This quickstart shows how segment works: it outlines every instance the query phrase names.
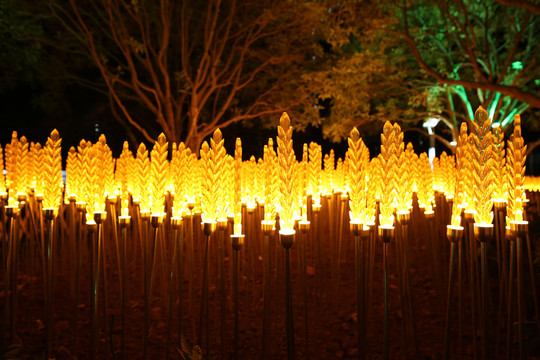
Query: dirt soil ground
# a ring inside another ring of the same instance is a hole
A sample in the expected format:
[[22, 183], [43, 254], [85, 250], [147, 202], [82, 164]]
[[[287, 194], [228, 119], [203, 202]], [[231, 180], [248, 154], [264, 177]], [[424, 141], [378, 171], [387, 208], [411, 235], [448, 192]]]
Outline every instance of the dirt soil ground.
[[[173, 230], [167, 225], [157, 238], [156, 264], [153, 275], [148, 359], [187, 358], [197, 343], [206, 359], [233, 358], [234, 331], [232, 249], [228, 234], [222, 238], [219, 231], [211, 237], [209, 254], [208, 321], [203, 321], [202, 340], [199, 335], [205, 237], [198, 231], [191, 237], [188, 224], [184, 220], [183, 243], [182, 320], [183, 352], [179, 337], [179, 300], [178, 277], [175, 271], [172, 290], [169, 285], [173, 248]], [[357, 359], [358, 351], [354, 239], [346, 223], [340, 224], [324, 208], [307, 236], [297, 240], [291, 251], [295, 353], [297, 359]], [[389, 358], [394, 359], [416, 358], [421, 359], [443, 359], [444, 332], [449, 256], [449, 242], [438, 233], [439, 258], [434, 260], [429, 241], [431, 234], [424, 218], [415, 210], [408, 233], [411, 292], [414, 321], [403, 322], [406, 315], [402, 310], [395, 241], [389, 245]], [[263, 237], [257, 225], [260, 220], [256, 214], [247, 214], [245, 246], [238, 252], [240, 261], [238, 359], [284, 359], [287, 353], [285, 314], [284, 250], [274, 234], [269, 239], [271, 270], [270, 275], [268, 352], [263, 356]], [[105, 275], [101, 279], [99, 295], [99, 343], [96, 356], [101, 359], [143, 359], [144, 319], [145, 303], [143, 293], [142, 273], [145, 267], [141, 252], [141, 240], [137, 235], [138, 224], [134, 221], [127, 234], [127, 286], [125, 322], [122, 326], [121, 289], [116, 243], [111, 222], [106, 224], [104, 230]], [[91, 336], [90, 297], [91, 280], [89, 243], [93, 237], [85, 236], [78, 240], [82, 253], [78, 285], [75, 286], [76, 259], [73, 255], [74, 241], [67, 236], [69, 229], [67, 225], [58, 233], [54, 267], [54, 325], [53, 352], [57, 359], [90, 359]], [[44, 273], [32, 239], [23, 237], [18, 267], [15, 339], [10, 339], [7, 325], [7, 344], [20, 344], [10, 349], [15, 359], [41, 359], [45, 348]], [[383, 359], [383, 287], [382, 242], [373, 238], [375, 256], [372, 271], [372, 288], [366, 320], [366, 359]], [[506, 322], [497, 330], [499, 296], [495, 247], [491, 244], [488, 263], [491, 282], [489, 320], [490, 358], [506, 358]], [[475, 353], [468, 282], [463, 279], [463, 340], [459, 344], [457, 310], [452, 315], [451, 351], [454, 358], [473, 359]], [[530, 281], [527, 274], [525, 343], [528, 359], [540, 359], [540, 353]], [[530, 194], [528, 214], [537, 288], [540, 281], [540, 230], [538, 194]], [[302, 241], [306, 242], [306, 270], [307, 304], [304, 300], [301, 277], [300, 252]], [[220, 245], [222, 243], [225, 293], [222, 298], [220, 276]], [[0, 296], [3, 317], [7, 298], [3, 271]], [[477, 357], [481, 355], [481, 333], [475, 334]], [[513, 355], [517, 355], [517, 330], [511, 339]], [[169, 294], [172, 294], [173, 310], [170, 324], [168, 320]], [[125, 332], [125, 355], [121, 354], [122, 328]], [[416, 350], [412, 339], [413, 323], [416, 331]], [[150, 244], [153, 235], [149, 232], [146, 241]], [[440, 268], [439, 281], [434, 270]], [[196, 351], [191, 358], [197, 359]]]

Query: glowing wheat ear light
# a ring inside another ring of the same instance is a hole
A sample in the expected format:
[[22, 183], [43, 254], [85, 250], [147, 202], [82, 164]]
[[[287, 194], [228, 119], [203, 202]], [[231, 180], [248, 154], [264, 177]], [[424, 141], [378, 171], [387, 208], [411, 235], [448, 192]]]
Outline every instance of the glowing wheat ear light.
[[493, 182], [493, 150], [492, 152], [493, 140], [491, 130], [491, 120], [487, 118], [487, 112], [481, 107], [475, 112], [475, 121], [472, 122], [474, 131], [472, 139], [473, 141], [473, 157], [475, 194], [475, 200], [474, 204], [475, 212], [475, 222], [478, 224], [491, 224], [493, 220], [493, 213], [491, 212], [492, 204]]
[[[201, 144], [200, 157], [183, 143], [169, 143], [162, 133], [148, 149], [142, 142], [132, 154], [126, 142], [118, 159], [114, 159], [103, 135], [95, 144], [82, 140], [69, 150], [66, 161], [66, 184], [62, 182], [61, 138], [57, 130], [52, 131], [45, 144], [30, 143], [14, 131], [10, 143], [0, 150], [0, 163], [8, 172], [0, 174], [0, 204], [9, 212], [20, 211], [17, 227], [0, 225], [4, 230], [4, 240], [14, 228], [28, 241], [35, 241], [45, 260], [45, 230], [49, 229], [51, 239], [60, 234], [64, 248], [55, 255], [62, 257], [80, 251], [81, 259], [91, 254], [93, 280], [99, 285], [102, 270], [111, 269], [111, 259], [121, 263], [116, 225], [122, 230], [123, 241], [141, 257], [138, 267], [144, 271], [130, 275], [142, 277], [145, 310], [151, 307], [151, 286], [164, 292], [189, 282], [189, 293], [175, 298], [189, 302], [188, 312], [199, 295], [206, 298], [201, 321], [208, 316], [210, 286], [219, 278], [221, 295], [226, 298], [221, 282], [236, 278], [237, 294], [239, 269], [257, 274], [258, 261], [262, 261], [267, 280], [277, 264], [272, 255], [276, 242], [283, 246], [284, 263], [290, 264], [291, 249], [299, 255], [299, 276], [306, 293], [306, 270], [314, 270], [317, 296], [328, 290], [320, 275], [328, 268], [333, 283], [339, 285], [341, 255], [347, 251], [351, 234], [343, 231], [347, 223], [354, 239], [358, 297], [366, 298], [375, 261], [382, 260], [385, 280], [395, 259], [404, 296], [410, 296], [407, 252], [409, 239], [425, 229], [419, 238], [428, 238], [435, 287], [441, 287], [440, 255], [448, 248], [439, 246], [445, 226], [447, 238], [460, 254], [465, 245], [465, 270], [484, 264], [491, 237], [500, 248], [504, 234], [503, 211], [492, 212], [493, 202], [507, 202], [508, 239], [517, 247], [518, 233], [524, 241], [528, 228], [525, 211], [525, 189], [538, 192], [540, 181], [524, 177], [526, 148], [521, 132], [521, 119], [516, 115], [513, 132], [506, 140], [500, 127], [492, 126], [485, 110], [479, 108], [472, 122], [462, 124], [455, 145], [455, 154], [443, 153], [433, 161], [433, 168], [426, 153], [416, 155], [411, 143], [405, 146], [403, 133], [399, 125], [386, 122], [382, 128], [380, 154], [372, 159], [358, 129], [352, 128], [348, 138], [348, 150], [343, 158], [331, 151], [324, 155], [321, 146], [313, 142], [303, 145], [302, 160], [297, 161], [293, 147], [291, 120], [285, 112], [281, 115], [276, 138], [267, 139], [262, 158], [250, 157], [243, 161], [241, 139], [236, 139], [234, 156], [227, 154], [222, 133], [218, 128]], [[287, 318], [292, 320], [291, 272], [280, 264], [278, 276], [287, 279]], [[472, 295], [484, 279], [469, 270]], [[92, 345], [99, 342], [104, 325], [95, 320]], [[231, 254], [234, 266], [233, 277], [220, 275], [229, 264], [226, 256]], [[294, 343], [294, 325], [287, 320], [287, 345]], [[477, 303], [485, 298], [471, 296], [471, 313], [478, 314]], [[203, 280], [202, 292], [193, 291], [194, 279]], [[312, 256], [314, 266], [306, 265], [306, 251], [313, 251]], [[383, 260], [374, 255], [378, 246], [383, 247]], [[74, 262], [62, 259], [62, 272]], [[244, 243], [244, 233], [248, 234], [245, 251], [239, 253]], [[206, 252], [202, 255], [203, 233], [206, 237]], [[16, 242], [4, 241], [1, 246], [10, 248]], [[390, 246], [397, 252], [388, 258]], [[244, 294], [255, 294], [257, 290], [248, 289]], [[152, 276], [153, 263], [159, 271]], [[449, 202], [452, 207], [446, 224]], [[310, 345], [306, 329], [305, 344]], [[414, 192], [419, 203], [412, 202]], [[198, 264], [204, 258], [204, 270]], [[402, 319], [414, 319], [409, 313]], [[472, 235], [482, 243], [471, 241]], [[216, 252], [218, 267], [214, 267]], [[509, 275], [506, 280], [518, 277]]]
[[366, 172], [367, 163], [365, 161], [366, 159], [364, 155], [367, 149], [359, 135], [358, 129], [353, 128], [348, 139], [349, 149], [348, 153], [349, 165], [349, 185], [350, 189], [349, 194], [350, 199], [349, 203], [350, 207], [350, 218], [351, 222], [361, 222], [365, 218], [366, 196], [365, 188]]
[[395, 170], [397, 159], [396, 155], [397, 151], [396, 147], [399, 142], [398, 138], [400, 130], [398, 125], [396, 129], [390, 122], [386, 122], [383, 128], [383, 132], [381, 135], [381, 150], [380, 159], [382, 171], [381, 181], [382, 179], [381, 197], [379, 221], [381, 226], [390, 227], [394, 225], [394, 217], [393, 213], [394, 209], [393, 203], [394, 203], [396, 185], [395, 182]]
[[523, 221], [523, 206], [525, 198], [524, 179], [526, 154], [527, 146], [524, 145], [524, 141], [521, 135], [521, 119], [519, 115], [516, 115], [514, 122], [514, 131], [507, 144], [506, 165], [506, 171], [508, 187], [507, 206], [507, 225], [509, 226], [511, 221]]
[[44, 153], [43, 159], [44, 163], [44, 173], [42, 173], [44, 197], [43, 204], [44, 208], [57, 208], [60, 206], [62, 197], [62, 189], [61, 184], [63, 184], [62, 175], [61, 144], [61, 140], [57, 130], [53, 130], [47, 141], [45, 148], [43, 149]]
[[277, 139], [278, 147], [278, 161], [279, 169], [280, 191], [280, 222], [282, 230], [287, 233], [294, 232], [293, 227], [294, 223], [293, 219], [294, 209], [294, 193], [293, 184], [294, 186], [293, 170], [295, 158], [292, 139], [292, 128], [290, 125], [290, 120], [287, 114], [284, 112], [280, 119], [280, 124], [278, 127], [278, 135]]
[[468, 137], [467, 132], [467, 127], [466, 123], [462, 123], [460, 130], [460, 134], [458, 138], [456, 149], [455, 176], [454, 200], [452, 205], [451, 226], [460, 226], [461, 220], [461, 214], [465, 207], [465, 191], [470, 191], [466, 189], [467, 169], [467, 141]]
[[153, 214], [164, 214], [164, 199], [167, 183], [169, 170], [168, 153], [168, 144], [165, 135], [161, 132], [151, 152], [150, 175], [151, 179], [150, 184], [150, 195], [152, 199], [151, 202], [152, 204], [150, 209]]

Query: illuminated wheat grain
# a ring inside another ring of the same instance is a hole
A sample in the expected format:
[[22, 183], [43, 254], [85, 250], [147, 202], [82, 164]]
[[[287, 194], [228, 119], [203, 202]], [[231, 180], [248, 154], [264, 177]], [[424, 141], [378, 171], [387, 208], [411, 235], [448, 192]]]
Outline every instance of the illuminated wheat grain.
[[234, 214], [241, 213], [242, 191], [242, 181], [241, 177], [242, 159], [242, 144], [240, 138], [236, 138], [235, 146], [234, 161], [234, 210], [233, 208]]
[[309, 151], [308, 149], [309, 156], [308, 167], [309, 189], [312, 195], [314, 204], [319, 202], [321, 188], [321, 182], [322, 160], [322, 154], [321, 147], [317, 144], [312, 141], [309, 145]]
[[397, 211], [408, 211], [410, 206], [410, 200], [412, 197], [412, 191], [410, 175], [410, 167], [407, 156], [405, 152], [403, 137], [403, 134], [398, 124], [394, 124], [394, 133], [396, 134], [394, 138], [395, 148], [394, 146], [396, 159], [394, 175], [395, 193], [395, 205]]
[[[77, 191], [82, 188], [81, 181], [82, 164], [79, 158], [77, 150], [75, 147], [70, 148], [70, 152], [73, 151], [73, 158], [71, 162], [71, 170], [70, 168], [71, 176], [71, 182], [70, 187], [68, 192], [67, 183], [66, 186], [66, 190], [65, 194], [69, 195], [71, 194], [75, 195], [77, 200], [82, 200], [82, 195]], [[66, 182], [68, 177], [67, 161], [66, 164]]]
[[242, 180], [243, 198], [243, 202], [247, 203], [248, 206], [252, 208], [255, 206], [255, 202], [254, 198], [256, 185], [256, 161], [254, 156], [252, 155], [249, 160], [242, 163]]
[[443, 151], [444, 157], [444, 161], [441, 154], [441, 165], [442, 185], [443, 185], [442, 189], [447, 199], [453, 198], [455, 193], [456, 169], [455, 159], [453, 155], [448, 155]]
[[[176, 154], [172, 155], [177, 159], [177, 163], [171, 167], [174, 171], [173, 181], [175, 196], [175, 211], [181, 211], [187, 204], [188, 199], [192, 185], [190, 179], [192, 179], [190, 172], [191, 158], [191, 151], [182, 141], [178, 146]], [[191, 200], [194, 201], [195, 194], [191, 191]]]
[[381, 152], [379, 158], [381, 162], [382, 172], [381, 180], [382, 180], [380, 199], [381, 199], [380, 208], [379, 221], [380, 225], [387, 226], [393, 226], [394, 220], [393, 211], [394, 213], [395, 183], [396, 176], [395, 175], [397, 158], [396, 157], [396, 145], [397, 141], [396, 138], [397, 134], [390, 122], [387, 121], [384, 125], [382, 134], [381, 135]]
[[521, 134], [521, 119], [519, 115], [516, 115], [514, 121], [514, 131], [507, 144], [507, 174], [508, 191], [507, 222], [515, 220], [516, 221], [523, 221], [523, 215], [522, 211], [525, 194], [523, 183], [525, 168], [526, 152], [527, 146], [524, 145], [524, 141]]
[[438, 160], [437, 172], [436, 177], [438, 184], [437, 189], [438, 187], [438, 190], [446, 195], [448, 192], [448, 181], [446, 177], [450, 174], [446, 174], [446, 171], [448, 167], [448, 155], [444, 150], [439, 157]]
[[276, 211], [278, 204], [279, 194], [279, 169], [277, 163], [277, 155], [274, 149], [273, 140], [270, 138], [266, 147], [265, 145], [264, 161], [266, 172], [265, 195], [265, 221], [275, 221]]
[[468, 148], [467, 150], [468, 142], [467, 127], [466, 123], [462, 123], [460, 129], [460, 134], [457, 140], [456, 153], [456, 173], [454, 196], [454, 200], [452, 206], [451, 225], [459, 226], [461, 222], [461, 213], [465, 206], [465, 194], [466, 188], [465, 188], [468, 157], [467, 156]]
[[293, 201], [294, 207], [293, 218], [297, 219], [301, 217], [301, 209], [302, 205], [305, 201], [304, 190], [302, 187], [303, 179], [303, 167], [301, 163], [296, 160], [295, 157], [293, 164], [293, 187], [292, 185], [293, 193], [293, 197], [295, 200]]
[[51, 133], [43, 150], [43, 155], [42, 160], [44, 164], [43, 171], [41, 175], [43, 186], [43, 208], [57, 208], [60, 206], [62, 198], [62, 184], [63, 186], [62, 174], [61, 140], [58, 132], [55, 128]]
[[216, 202], [214, 198], [214, 194], [212, 193], [213, 181], [213, 166], [211, 158], [211, 149], [206, 141], [201, 145], [200, 156], [200, 164], [203, 176], [201, 179], [201, 209], [205, 220], [212, 221], [216, 221]]
[[80, 164], [81, 170], [79, 176], [78, 189], [74, 190], [78, 196], [78, 200], [84, 202], [89, 205], [88, 199], [92, 190], [90, 180], [91, 173], [92, 171], [90, 167], [91, 166], [90, 162], [91, 162], [89, 153], [92, 146], [90, 142], [86, 142], [83, 138], [79, 143], [77, 150], [77, 156]]
[[20, 178], [19, 181], [19, 192], [25, 193], [29, 191], [31, 186], [31, 173], [29, 159], [29, 144], [26, 137], [22, 136], [20, 140], [19, 166], [21, 167], [19, 174]]
[[249, 207], [255, 207], [255, 199], [257, 188], [257, 182], [256, 159], [254, 155], [251, 155], [249, 160], [246, 164], [246, 171], [247, 169], [246, 175], [247, 179], [246, 184], [246, 196], [247, 202]]
[[136, 167], [136, 173], [134, 181], [134, 186], [133, 193], [134, 197], [140, 201], [139, 205], [141, 210], [150, 211], [150, 197], [148, 183], [149, 181], [150, 163], [148, 156], [148, 151], [144, 143], [141, 143], [138, 148], [135, 161]]
[[405, 149], [405, 155], [406, 159], [405, 160], [408, 168], [409, 178], [408, 187], [409, 187], [407, 203], [412, 207], [412, 199], [413, 193], [417, 191], [418, 183], [419, 172], [418, 167], [418, 155], [414, 151], [413, 145], [409, 142]]
[[431, 166], [428, 155], [424, 152], [420, 154], [418, 162], [418, 169], [419, 173], [418, 180], [418, 185], [417, 194], [419, 207], [423, 208], [426, 211], [431, 211], [432, 207], [433, 197], [433, 190], [434, 184], [432, 167]]
[[65, 192], [67, 196], [74, 195], [76, 196], [75, 190], [77, 189], [78, 174], [80, 170], [78, 165], [79, 163], [77, 157], [77, 153], [74, 147], [70, 147], [66, 161], [66, 177]]
[[[463, 200], [466, 210], [470, 211], [474, 211], [474, 160], [473, 162], [474, 154], [474, 149], [473, 151], [474, 143], [474, 134], [467, 134], [467, 143], [464, 147], [464, 155], [466, 159], [463, 172], [464, 173], [463, 180], [464, 185], [465, 189], [463, 193]], [[464, 134], [460, 136], [466, 136]]]
[[349, 166], [348, 176], [350, 192], [349, 190], [350, 222], [361, 222], [365, 219], [366, 197], [366, 171], [367, 165], [364, 154], [367, 149], [359, 135], [359, 131], [354, 127], [349, 136], [348, 140], [349, 152], [348, 150]]
[[93, 220], [93, 213], [102, 209], [100, 204], [103, 200], [102, 193], [103, 193], [103, 189], [100, 171], [101, 169], [99, 164], [100, 158], [97, 142], [87, 149], [86, 155], [87, 159], [87, 169], [88, 171], [86, 180], [88, 185], [88, 188], [84, 200], [86, 204], [86, 213], [87, 221]]
[[367, 224], [375, 223], [375, 219], [377, 207], [376, 206], [378, 191], [380, 192], [382, 171], [381, 165], [380, 161], [378, 157], [374, 157], [370, 162], [369, 157], [369, 153], [368, 158], [364, 161], [366, 164], [366, 183], [365, 187], [366, 197], [366, 205], [364, 221], [363, 222]]
[[10, 199], [15, 199], [18, 193], [24, 192], [23, 165], [23, 149], [24, 145], [22, 141], [24, 137], [19, 140], [17, 132], [13, 131], [10, 144], [6, 145], [6, 159], [5, 157], [6, 165], [6, 186], [8, 187]]
[[493, 173], [493, 163], [491, 121], [487, 116], [487, 112], [480, 106], [475, 113], [475, 121], [472, 122], [474, 131], [472, 139], [474, 144], [473, 149], [474, 178], [475, 190], [475, 213], [474, 217], [476, 223], [491, 224], [493, 219], [492, 207]]
[[333, 176], [334, 178], [335, 164], [335, 158], [334, 151], [331, 149], [330, 153], [325, 155], [323, 160], [324, 168], [322, 175], [322, 181], [323, 193], [326, 194], [332, 193], [334, 186], [334, 181]]
[[[11, 143], [6, 144], [4, 152], [5, 164], [4, 163], [6, 173], [5, 175], [5, 179], [6, 187], [9, 193], [11, 193], [11, 189], [14, 185], [12, 184], [14, 175], [12, 170], [13, 164], [13, 156], [12, 145], [14, 140], [13, 139], [14, 137], [18, 141], [17, 137], [16, 132], [13, 132], [12, 134], [12, 138]], [[13, 133], [16, 135], [13, 137]]]
[[343, 193], [345, 188], [345, 166], [343, 160], [339, 157], [336, 164], [336, 168], [334, 172], [334, 189], [335, 187], [337, 193], [338, 192]]
[[280, 182], [280, 219], [281, 229], [293, 230], [294, 198], [294, 183], [293, 172], [295, 157], [292, 138], [292, 128], [290, 125], [290, 120], [286, 112], [280, 117], [280, 124], [278, 127], [278, 138], [277, 136], [278, 152], [279, 178]]
[[258, 202], [259, 200], [264, 203], [264, 193], [265, 177], [265, 173], [263, 164], [263, 160], [262, 158], [258, 158], [256, 163], [255, 170], [256, 181], [255, 196]]
[[472, 210], [474, 201], [473, 181], [474, 177], [472, 173], [473, 169], [472, 158], [471, 142], [468, 134], [467, 123], [463, 122], [460, 128], [460, 134], [458, 138], [457, 145], [458, 147], [456, 159], [456, 166], [458, 166], [458, 155], [459, 157], [459, 165], [460, 171], [459, 176], [460, 180], [463, 184], [460, 191], [462, 197], [460, 201], [464, 210]]
[[102, 182], [103, 189], [102, 194], [103, 198], [113, 194], [115, 189], [114, 184], [114, 174], [115, 162], [113, 158], [111, 149], [106, 142], [106, 138], [104, 134], [101, 134], [98, 141], [95, 145], [97, 152], [95, 153], [97, 157], [98, 155], [100, 170], [102, 175], [100, 179]]
[[4, 154], [4, 159], [5, 179], [6, 188], [9, 192], [9, 190], [11, 179], [10, 171], [11, 163], [12, 152], [11, 149], [11, 143], [9, 143], [5, 145]]
[[303, 147], [303, 151], [301, 165], [302, 163], [302, 178], [301, 185], [303, 193], [303, 196], [307, 196], [307, 191], [309, 187], [309, 172], [308, 168], [309, 164], [309, 151], [308, 144], [304, 142]]
[[227, 206], [223, 197], [224, 190], [221, 183], [225, 173], [226, 151], [224, 147], [224, 140], [222, 137], [222, 133], [220, 129], [216, 129], [211, 140], [210, 138], [212, 171], [211, 176], [212, 180], [211, 187], [212, 185], [212, 190], [215, 194], [214, 201], [216, 204], [214, 219], [226, 219], [227, 215]]
[[234, 216], [234, 209], [235, 185], [234, 175], [235, 169], [235, 160], [233, 156], [226, 154], [224, 164], [224, 171], [222, 179], [223, 189], [223, 197], [224, 207], [222, 211], [223, 220], [224, 219], [232, 214]]
[[350, 189], [349, 184], [350, 180], [349, 179], [349, 174], [350, 160], [348, 154], [349, 150], [347, 150], [343, 159], [343, 177], [344, 181], [343, 188], [343, 193], [348, 193]]
[[28, 151], [27, 156], [26, 166], [28, 166], [28, 176], [29, 186], [28, 190], [33, 189], [35, 190], [36, 182], [39, 177], [39, 173], [37, 173], [37, 165], [36, 152], [35, 147], [36, 149], [36, 145], [34, 142], [30, 142]]
[[434, 157], [432, 161], [433, 177], [433, 190], [436, 191], [441, 191], [441, 185], [442, 181], [441, 176], [442, 178], [442, 173], [440, 165], [440, 158], [438, 157]]
[[167, 185], [169, 166], [167, 158], [168, 156], [168, 143], [164, 134], [162, 132], [156, 141], [150, 154], [151, 159], [150, 162], [150, 187], [151, 207], [150, 209], [153, 214], [164, 214], [164, 199]]
[[274, 143], [272, 138], [268, 138], [268, 145], [269, 153], [268, 151], [269, 167], [269, 182], [268, 184], [270, 188], [269, 192], [272, 197], [273, 208], [272, 219], [274, 220], [276, 213], [276, 211], [279, 207], [279, 198], [280, 188], [279, 175], [280, 171], [279, 170], [277, 153], [274, 147]]
[[181, 189], [180, 191], [181, 185], [180, 179], [181, 175], [179, 174], [180, 168], [180, 153], [177, 145], [174, 141], [171, 146], [171, 159], [169, 167], [169, 173], [170, 171], [168, 189], [171, 190], [173, 203], [172, 204], [172, 216], [177, 217], [181, 217], [183, 212], [185, 208], [183, 195]]
[[202, 181], [203, 173], [196, 154], [192, 152], [189, 146], [186, 150], [186, 165], [187, 169], [190, 169], [191, 173], [189, 174], [190, 178], [186, 180], [185, 184], [186, 188], [186, 195], [187, 201], [195, 204], [195, 209], [200, 210], [200, 189]]
[[197, 180], [193, 175], [193, 170], [194, 172], [192, 161], [191, 151], [182, 141], [173, 153], [173, 157], [170, 168], [171, 168], [172, 172], [171, 180], [173, 184], [174, 194], [174, 201], [173, 205], [176, 216], [181, 216], [182, 213], [187, 206], [188, 200], [194, 202], [195, 200], [195, 196], [194, 191], [190, 191], [193, 187], [193, 182]]
[[126, 140], [123, 144], [123, 148], [119, 158], [116, 163], [115, 179], [115, 183], [120, 186], [123, 198], [127, 198], [127, 194], [129, 190], [130, 185], [131, 173], [133, 166], [134, 159], [133, 154], [131, 150], [129, 150], [129, 145]]
[[380, 154], [372, 159], [371, 158], [368, 177], [369, 179], [368, 184], [370, 188], [372, 188], [376, 199], [381, 199], [382, 190], [383, 182], [382, 178], [383, 174], [382, 159], [382, 155]]

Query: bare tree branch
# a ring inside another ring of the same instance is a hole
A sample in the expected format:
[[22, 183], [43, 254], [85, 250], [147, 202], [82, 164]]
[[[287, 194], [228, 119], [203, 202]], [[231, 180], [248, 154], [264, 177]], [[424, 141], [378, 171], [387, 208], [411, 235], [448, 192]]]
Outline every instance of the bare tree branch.
[[521, 7], [529, 11], [538, 15], [540, 15], [540, 6], [529, 1], [521, 0], [494, 0], [497, 2], [504, 5], [511, 6]]

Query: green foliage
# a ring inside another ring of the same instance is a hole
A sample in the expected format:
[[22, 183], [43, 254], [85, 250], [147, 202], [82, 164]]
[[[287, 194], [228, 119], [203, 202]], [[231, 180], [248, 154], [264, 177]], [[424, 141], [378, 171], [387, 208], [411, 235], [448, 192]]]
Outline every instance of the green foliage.
[[[540, 68], [536, 62], [536, 55], [540, 47], [540, 33], [536, 30], [540, 24], [540, 18], [520, 7], [502, 5], [497, 2], [488, 0], [469, 0], [454, 2], [426, 0], [412, 2], [404, 12], [396, 14], [400, 20], [395, 29], [397, 33], [410, 36], [418, 53], [417, 59], [410, 50], [407, 55], [417, 63], [419, 59], [442, 78], [434, 78], [433, 74], [427, 72], [417, 64], [415, 69], [417, 78], [422, 80], [425, 86], [438, 89], [440, 99], [437, 103], [438, 113], [458, 124], [463, 120], [472, 118], [474, 109], [481, 105], [485, 107], [496, 122], [501, 122], [504, 126], [508, 125], [516, 111], [521, 112], [527, 109], [530, 104], [519, 98], [519, 94], [513, 95], [511, 86], [538, 95], [540, 88], [534, 81], [540, 72]], [[502, 94], [489, 85], [506, 86], [508, 93]], [[465, 81], [472, 85], [460, 85], [459, 81]], [[444, 78], [456, 83], [444, 83]]]

